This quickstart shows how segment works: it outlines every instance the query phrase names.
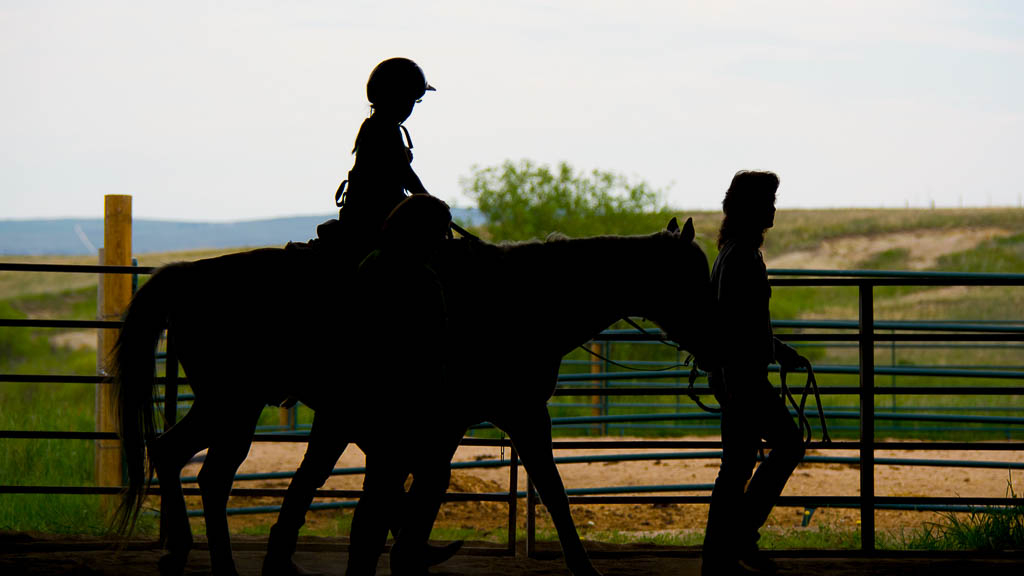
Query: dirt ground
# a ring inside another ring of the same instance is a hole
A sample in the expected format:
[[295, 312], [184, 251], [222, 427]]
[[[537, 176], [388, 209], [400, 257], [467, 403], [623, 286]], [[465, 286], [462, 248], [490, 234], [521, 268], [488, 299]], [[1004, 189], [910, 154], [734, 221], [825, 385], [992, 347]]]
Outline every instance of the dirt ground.
[[[703, 530], [705, 506], [602, 505], [572, 507], [596, 567], [608, 576], [683, 576], [700, 574], [699, 548], [640, 544], [610, 544], [587, 538], [589, 531], [633, 532], [638, 536]], [[53, 576], [67, 574], [97, 576], [135, 576], [154, 574], [161, 552], [154, 541], [134, 541], [119, 553], [110, 540], [74, 538], [0, 533], [0, 576]], [[980, 555], [893, 554], [879, 558], [849, 557], [809, 557], [798, 552], [775, 553], [782, 575], [894, 576], [912, 573], [957, 576], [1015, 575], [1024, 574], [1024, 555]], [[1004, 496], [1009, 478], [1008, 471], [956, 468], [878, 466], [876, 488], [878, 495], [949, 496]], [[663, 460], [658, 461], [561, 465], [561, 471], [569, 488], [626, 485], [712, 483], [717, 470], [717, 460]], [[451, 576], [487, 575], [530, 576], [569, 574], [553, 542], [539, 542], [540, 558], [527, 558], [521, 542], [516, 556], [495, 555], [495, 544], [471, 542], [468, 549], [431, 572]], [[801, 464], [787, 487], [786, 494], [855, 495], [859, 484], [856, 467], [834, 464]], [[487, 531], [506, 527], [507, 507], [496, 503], [445, 504], [438, 525]], [[308, 537], [301, 538], [296, 559], [303, 567], [327, 575], [344, 574], [346, 555], [343, 539]], [[302, 458], [303, 443], [256, 443], [240, 472], [293, 470]], [[452, 491], [499, 491], [508, 488], [508, 468], [455, 471]], [[235, 535], [234, 556], [242, 576], [258, 575], [266, 543], [265, 536]], [[878, 451], [877, 458], [902, 456], [924, 459], [962, 459], [1024, 462], [1024, 453], [957, 452], [948, 454], [929, 451], [905, 453]], [[878, 512], [878, 530], [912, 527], [935, 518], [930, 513]], [[857, 511], [817, 510], [811, 526], [825, 522], [836, 528], [856, 526]], [[186, 575], [209, 574], [210, 566], [202, 535], [186, 566]], [[775, 528], [799, 527], [803, 510], [778, 508], [768, 523]], [[273, 515], [234, 516], [230, 521], [235, 532], [271, 524]], [[500, 458], [499, 448], [462, 447], [456, 461]], [[311, 512], [309, 525], [326, 529], [337, 526], [340, 510]], [[359, 488], [361, 476], [332, 477], [329, 488]], [[362, 466], [363, 455], [353, 448], [343, 456], [340, 467]], [[234, 498], [231, 507], [275, 503], [274, 499]], [[285, 487], [287, 480], [241, 482], [237, 485]], [[559, 450], [557, 456], [595, 454], [601, 451]], [[812, 454], [850, 456], [848, 451], [824, 450]], [[382, 558], [377, 574], [388, 575], [387, 558]], [[538, 517], [540, 528], [550, 526], [542, 509]], [[191, 464], [184, 475], [196, 475], [200, 464]], [[192, 498], [189, 507], [199, 509], [199, 502]], [[525, 479], [521, 473], [519, 489], [525, 490]], [[480, 551], [489, 545], [491, 554]]]
[[838, 269], [857, 267], [858, 263], [885, 250], [902, 249], [907, 251], [907, 270], [923, 270], [935, 265], [941, 256], [968, 249], [993, 238], [1008, 235], [1008, 231], [996, 228], [960, 228], [945, 230], [919, 230], [867, 236], [846, 237], [824, 240], [813, 250], [792, 251], [775, 256], [768, 251], [765, 255], [767, 267], [773, 268]]
[[[1008, 470], [968, 468], [877, 465], [875, 491], [878, 496], [901, 496], [1004, 497], [1011, 479], [1020, 493], [1021, 472], [1011, 475]], [[717, 459], [663, 460], [637, 462], [564, 464], [559, 467], [567, 488], [681, 484], [713, 484], [719, 464]], [[641, 536], [703, 532], [707, 511], [706, 505], [574, 505], [571, 512], [582, 532], [615, 532]], [[784, 495], [819, 495], [846, 496], [859, 494], [859, 470], [855, 465], [804, 463], [796, 471], [787, 485]], [[445, 503], [436, 526], [489, 532], [506, 528], [509, 508], [501, 502]], [[295, 470], [301, 460], [305, 444], [285, 443], [255, 443], [239, 473]], [[490, 469], [454, 470], [450, 490], [454, 492], [508, 492], [509, 468]], [[923, 450], [910, 452], [878, 451], [875, 458], [908, 458], [934, 460], [982, 460], [1024, 462], [1024, 452], [943, 452]], [[904, 511], [877, 511], [876, 524], [879, 531], [897, 532], [939, 519], [935, 513]], [[854, 529], [860, 520], [858, 509], [823, 509], [815, 510], [810, 527], [825, 525], [835, 529]], [[777, 508], [767, 524], [768, 529], [801, 528], [804, 514], [803, 508]], [[489, 460], [502, 458], [499, 447], [460, 447], [455, 461]], [[307, 527], [328, 530], [338, 525], [338, 515], [349, 511], [327, 510], [310, 512]], [[233, 516], [230, 521], [234, 531], [273, 523], [273, 515]], [[558, 450], [555, 456], [667, 452], [676, 450]], [[360, 489], [362, 475], [333, 476], [325, 487], [336, 489]], [[363, 466], [363, 454], [353, 446], [344, 454], [337, 467]], [[229, 506], [236, 507], [279, 503], [274, 498], [232, 498]], [[288, 480], [237, 482], [236, 487], [287, 487]], [[848, 450], [814, 450], [808, 455], [855, 456]], [[549, 518], [541, 506], [538, 511], [538, 528], [550, 528]], [[526, 490], [525, 471], [520, 467], [518, 490]], [[183, 472], [187, 476], [197, 475], [200, 464], [194, 463]], [[520, 505], [519, 527], [525, 527], [525, 505]], [[190, 509], [202, 508], [198, 498], [190, 498]]]
[[[32, 539], [19, 535], [0, 535], [0, 574], [7, 576], [137, 576], [154, 574], [161, 551], [151, 544], [139, 543], [117, 553], [109, 541]], [[958, 556], [923, 556], [888, 558], [813, 558], [781, 555], [776, 557], [781, 575], [900, 576], [907, 574], [928, 574], [932, 576], [984, 576], [1019, 575], [1024, 564], [1024, 556], [973, 558]], [[607, 576], [697, 576], [700, 572], [700, 562], [696, 549], [655, 550], [648, 546], [599, 545], [590, 547], [595, 567]], [[524, 576], [567, 575], [568, 571], [558, 554], [546, 553], [538, 559], [530, 559], [521, 550], [515, 557], [461, 553], [430, 573], [440, 576]], [[325, 575], [342, 575], [347, 557], [343, 547], [323, 542], [303, 540], [294, 559], [303, 567]], [[257, 576], [260, 572], [264, 542], [260, 540], [237, 538], [234, 555], [241, 576]], [[185, 569], [185, 575], [210, 574], [208, 554], [200, 549], [193, 552]], [[390, 575], [386, 559], [382, 559], [377, 572], [381, 576]]]

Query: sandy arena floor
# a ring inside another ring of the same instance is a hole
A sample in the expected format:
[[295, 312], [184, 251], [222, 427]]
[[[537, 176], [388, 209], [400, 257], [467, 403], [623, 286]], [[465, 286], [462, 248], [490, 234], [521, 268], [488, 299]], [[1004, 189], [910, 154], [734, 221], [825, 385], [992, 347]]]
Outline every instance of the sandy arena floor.
[[[965, 468], [879, 465], [876, 470], [876, 494], [880, 496], [902, 496], [1005, 497], [1011, 475], [1008, 470]], [[559, 465], [567, 488], [613, 486], [714, 483], [718, 467], [718, 459], [705, 459]], [[573, 516], [582, 531], [649, 533], [703, 531], [707, 511], [705, 505], [589, 505], [572, 507]], [[857, 495], [859, 491], [859, 467], [846, 464], [801, 464], [787, 485], [785, 495]], [[450, 503], [443, 506], [438, 521], [439, 526], [490, 531], [507, 527], [507, 506], [500, 503]], [[294, 470], [301, 460], [305, 444], [285, 443], [255, 443], [239, 473]], [[453, 471], [451, 492], [491, 492], [508, 491], [508, 468]], [[1023, 452], [916, 451], [912, 452], [877, 451], [876, 458], [901, 458], [1024, 462]], [[896, 531], [936, 520], [936, 514], [904, 511], [877, 511], [876, 522], [878, 531]], [[811, 526], [826, 524], [836, 529], [855, 528], [859, 517], [858, 510], [820, 509], [815, 512]], [[781, 528], [800, 527], [804, 509], [777, 508], [767, 525]], [[460, 447], [455, 461], [468, 461], [500, 458], [498, 447]], [[335, 526], [339, 510], [310, 512], [307, 524], [312, 528]], [[231, 519], [233, 530], [273, 522], [273, 515], [236, 516]], [[325, 487], [339, 489], [360, 489], [362, 476], [334, 476]], [[675, 450], [559, 450], [555, 456], [613, 453], [671, 452]], [[343, 456], [337, 467], [354, 467], [363, 465], [363, 454], [353, 446]], [[238, 487], [287, 487], [287, 480], [237, 482]], [[277, 503], [275, 499], [232, 498], [230, 507]], [[854, 456], [850, 450], [812, 451], [809, 455]], [[542, 508], [538, 515], [538, 527], [551, 527]], [[1012, 477], [1019, 494], [1024, 483], [1018, 470]], [[199, 464], [190, 464], [184, 475], [198, 474]], [[520, 467], [519, 490], [526, 489], [525, 473]], [[519, 526], [525, 527], [524, 506], [520, 506]], [[189, 508], [201, 508], [198, 498], [191, 498]]]
[[[119, 553], [110, 540], [83, 538], [75, 539], [0, 533], [0, 576], [77, 574], [95, 576], [132, 576], [154, 574], [161, 553], [154, 540], [136, 541]], [[1024, 567], [1024, 555], [898, 555], [878, 558], [850, 557], [815, 558], [784, 552], [775, 555], [783, 575], [893, 576], [911, 573], [958, 576], [1020, 575]], [[1007, 471], [958, 468], [878, 466], [876, 492], [880, 495], [933, 496], [1005, 496], [1010, 475]], [[638, 536], [667, 532], [676, 534], [704, 530], [706, 505], [600, 505], [573, 507], [573, 514], [585, 538], [592, 532], [631, 532]], [[560, 469], [568, 487], [712, 483], [717, 471], [717, 459], [562, 465]], [[634, 544], [612, 544], [588, 540], [587, 547], [596, 567], [608, 576], [684, 576], [700, 574], [699, 548]], [[555, 542], [540, 542], [540, 558], [527, 558], [521, 541], [517, 556], [483, 555], [476, 551], [463, 552], [431, 572], [451, 576], [486, 575], [531, 576], [568, 574]], [[859, 482], [857, 467], [837, 464], [803, 464], [785, 489], [789, 495], [857, 495]], [[454, 503], [443, 506], [437, 525], [486, 531], [503, 529], [507, 522], [507, 506], [496, 503]], [[302, 566], [326, 575], [343, 574], [347, 555], [342, 539], [302, 537], [296, 559]], [[305, 445], [290, 443], [256, 443], [240, 472], [291, 470], [299, 465]], [[508, 468], [454, 472], [452, 491], [498, 492], [508, 487]], [[234, 555], [241, 575], [258, 575], [266, 543], [265, 536], [234, 535]], [[877, 457], [910, 457], [922, 459], [961, 459], [1024, 462], [1024, 453], [918, 451], [903, 454], [879, 451]], [[935, 520], [935, 514], [880, 511], [875, 518], [879, 529], [893, 531]], [[856, 527], [858, 511], [821, 509], [814, 514], [812, 526], [825, 524], [838, 529]], [[210, 574], [204, 537], [199, 537], [184, 574]], [[777, 508], [768, 524], [774, 528], [793, 528], [801, 525], [803, 509]], [[273, 515], [232, 516], [232, 530], [238, 533], [273, 523]], [[310, 512], [308, 526], [332, 531], [342, 510]], [[498, 448], [463, 447], [457, 454], [457, 461], [499, 458]], [[343, 476], [330, 479], [329, 488], [360, 488], [361, 476]], [[339, 462], [338, 467], [362, 466], [363, 455], [353, 448]], [[276, 499], [233, 498], [230, 505], [235, 507], [277, 503]], [[240, 482], [245, 486], [285, 487], [288, 480]], [[596, 454], [600, 451], [559, 450], [557, 456]], [[541, 508], [537, 521], [541, 529], [551, 527]], [[850, 456], [850, 452], [827, 450], [812, 454]], [[390, 574], [385, 556], [379, 565], [378, 574]], [[196, 475], [199, 465], [193, 463], [184, 474]], [[189, 508], [201, 508], [197, 498], [190, 498]], [[519, 490], [525, 490], [525, 478], [520, 474]], [[519, 527], [526, 525], [520, 505]], [[494, 544], [468, 543], [475, 548]], [[199, 529], [203, 520], [193, 519]]]

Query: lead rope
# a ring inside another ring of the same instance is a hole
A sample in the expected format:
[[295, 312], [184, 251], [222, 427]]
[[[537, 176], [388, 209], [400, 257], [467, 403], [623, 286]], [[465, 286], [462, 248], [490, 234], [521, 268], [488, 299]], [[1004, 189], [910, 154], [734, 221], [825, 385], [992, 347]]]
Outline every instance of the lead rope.
[[797, 413], [801, 434], [806, 444], [810, 444], [812, 437], [812, 429], [805, 413], [806, 402], [809, 393], [813, 392], [817, 408], [820, 424], [822, 431], [823, 442], [827, 443], [831, 442], [820, 398], [820, 394], [813, 369], [809, 364], [807, 368], [807, 381], [803, 390], [801, 399], [798, 405], [786, 382], [787, 372], [780, 364], [780, 374], [781, 390], [784, 397], [790, 401]]

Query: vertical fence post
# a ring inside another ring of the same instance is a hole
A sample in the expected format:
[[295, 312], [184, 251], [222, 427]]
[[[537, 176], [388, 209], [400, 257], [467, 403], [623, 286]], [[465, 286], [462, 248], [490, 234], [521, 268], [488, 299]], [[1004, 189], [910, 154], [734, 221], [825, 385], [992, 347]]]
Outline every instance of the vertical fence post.
[[[131, 196], [123, 195], [106, 195], [104, 199], [104, 246], [102, 252], [102, 264], [130, 266], [132, 231]], [[132, 279], [130, 274], [101, 274], [100, 320], [119, 320], [126, 308], [131, 297]], [[95, 469], [95, 483], [99, 486], [122, 486], [122, 459], [120, 441], [112, 439], [101, 439], [96, 442]], [[101, 382], [96, 388], [96, 431], [101, 432], [116, 432], [117, 428], [113, 385]], [[97, 361], [102, 373], [109, 373], [105, 365], [117, 339], [117, 330], [104, 329], [100, 339]], [[102, 499], [103, 512], [108, 515], [114, 511], [117, 497], [107, 496]]]
[[859, 285], [859, 365], [860, 443], [860, 486], [861, 550], [866, 553], [873, 553], [875, 549], [875, 533], [874, 446], [875, 439], [874, 428], [874, 346], [873, 285], [867, 282]]
[[281, 406], [278, 411], [279, 417], [279, 426], [285, 429], [294, 431], [297, 426], [297, 403], [289, 407]]
[[508, 555], [516, 556], [516, 538], [518, 506], [518, 456], [513, 444], [510, 449], [509, 506], [508, 539]]

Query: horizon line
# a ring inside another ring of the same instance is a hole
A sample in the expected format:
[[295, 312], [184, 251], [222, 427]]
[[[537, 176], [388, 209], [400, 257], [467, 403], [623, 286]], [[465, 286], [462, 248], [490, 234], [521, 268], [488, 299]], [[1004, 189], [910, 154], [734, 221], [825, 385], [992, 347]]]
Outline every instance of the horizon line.
[[[780, 208], [778, 212], [813, 211], [830, 211], [847, 210], [878, 211], [885, 210], [889, 211], [910, 210], [920, 211], [941, 210], [983, 210], [1006, 209], [1024, 209], [1024, 204], [950, 206], [941, 205], [925, 206], [873, 206], [792, 207]], [[334, 211], [321, 213], [308, 213], [246, 218], [232, 220], [157, 218], [146, 216], [133, 216], [133, 221], [200, 224], [236, 224], [288, 219], [322, 217], [329, 219], [334, 218]], [[0, 223], [88, 220], [104, 220], [102, 215], [95, 216], [36, 216], [8, 218], [0, 218]], [[704, 208], [690, 209], [667, 206], [665, 210], [683, 213], [697, 213], [720, 212], [720, 208], [708, 209]], [[480, 211], [475, 207], [455, 207], [451, 210], [472, 211]]]

